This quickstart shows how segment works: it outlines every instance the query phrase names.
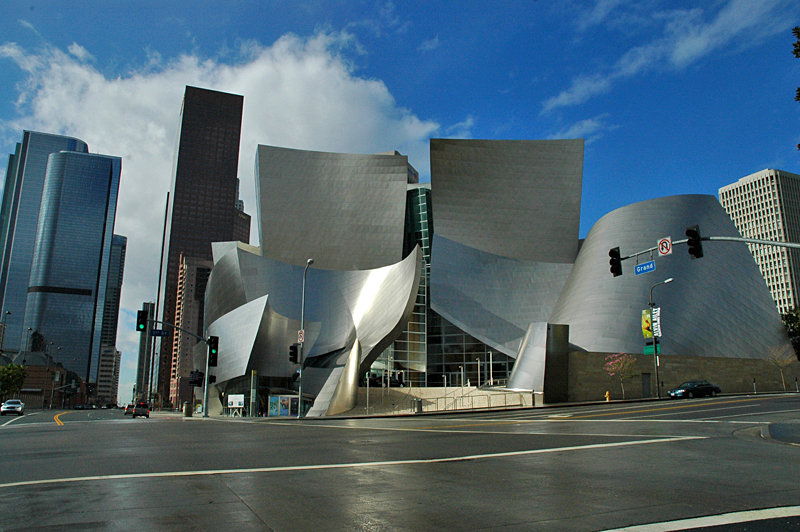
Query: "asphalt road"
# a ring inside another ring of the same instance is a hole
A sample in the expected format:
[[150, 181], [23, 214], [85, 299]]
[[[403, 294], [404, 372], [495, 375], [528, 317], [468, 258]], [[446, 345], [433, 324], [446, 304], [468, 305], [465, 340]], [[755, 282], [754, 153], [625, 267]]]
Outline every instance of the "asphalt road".
[[274, 419], [244, 420], [184, 418], [174, 414], [153, 414], [150, 419], [130, 419], [118, 411], [32, 412], [18, 419], [0, 418], [0, 530], [32, 529], [189, 530], [218, 528], [236, 530], [600, 530], [667, 522], [647, 531], [715, 526], [717, 530], [797, 529], [800, 512], [800, 430], [800, 394], [786, 394], [615, 404], [397, 418], [304, 420]]

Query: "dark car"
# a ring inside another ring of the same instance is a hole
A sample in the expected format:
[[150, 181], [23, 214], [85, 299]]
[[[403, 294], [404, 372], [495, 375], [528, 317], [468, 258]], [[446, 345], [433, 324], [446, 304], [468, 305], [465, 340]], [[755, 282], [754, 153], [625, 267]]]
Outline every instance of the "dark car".
[[135, 418], [138, 416], [143, 416], [149, 418], [150, 409], [149, 408], [149, 404], [145, 402], [138, 402], [135, 406], [132, 413], [132, 417]]
[[714, 396], [721, 393], [721, 389], [717, 386], [705, 380], [691, 380], [683, 383], [677, 387], [668, 391], [669, 397], [678, 398], [688, 397], [688, 398], [708, 396]]
[[135, 406], [133, 403], [129, 403], [128, 405], [124, 407], [124, 415], [131, 415], [133, 412]]

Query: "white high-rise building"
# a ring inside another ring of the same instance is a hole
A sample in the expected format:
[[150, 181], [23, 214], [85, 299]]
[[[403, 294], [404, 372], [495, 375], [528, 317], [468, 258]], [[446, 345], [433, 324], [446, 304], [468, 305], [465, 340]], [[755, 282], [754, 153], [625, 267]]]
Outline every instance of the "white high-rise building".
[[[784, 242], [800, 242], [800, 175], [773, 169], [766, 169], [741, 178], [736, 182], [719, 189], [719, 199], [743, 237]], [[783, 247], [748, 244], [780, 313], [787, 313], [798, 306], [800, 271], [800, 251]]]

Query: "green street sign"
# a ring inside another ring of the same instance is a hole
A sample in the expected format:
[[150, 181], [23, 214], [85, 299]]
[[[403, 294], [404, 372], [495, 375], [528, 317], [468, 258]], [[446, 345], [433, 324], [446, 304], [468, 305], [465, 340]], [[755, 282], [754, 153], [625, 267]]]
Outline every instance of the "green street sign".
[[[646, 355], [652, 355], [654, 350], [654, 349], [653, 345], [645, 345], [644, 347], [643, 354]], [[661, 354], [662, 350], [661, 351], [661, 346], [662, 345], [658, 344], [658, 354]]]

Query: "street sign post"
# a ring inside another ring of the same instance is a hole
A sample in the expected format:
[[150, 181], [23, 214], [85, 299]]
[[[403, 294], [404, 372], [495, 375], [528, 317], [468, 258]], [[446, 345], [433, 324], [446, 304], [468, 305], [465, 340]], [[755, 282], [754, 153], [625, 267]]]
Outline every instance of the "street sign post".
[[655, 271], [655, 260], [652, 260], [641, 264], [637, 264], [635, 268], [635, 275], [639, 275]]

